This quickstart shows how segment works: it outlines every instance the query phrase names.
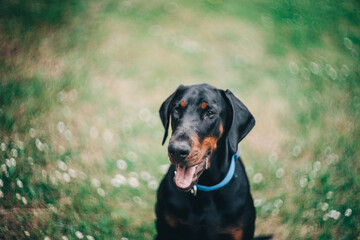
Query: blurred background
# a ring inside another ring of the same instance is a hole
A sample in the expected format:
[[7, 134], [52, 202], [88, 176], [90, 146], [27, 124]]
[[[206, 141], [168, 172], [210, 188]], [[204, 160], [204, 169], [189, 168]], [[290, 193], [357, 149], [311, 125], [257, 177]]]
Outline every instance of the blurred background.
[[148, 1], [36, 0], [32, 1], [12, 0], [0, 0], [0, 239], [153, 239], [155, 234], [154, 209], [156, 190], [169, 165], [166, 147], [161, 145], [163, 129], [157, 113], [161, 103], [181, 84], [209, 83], [219, 88], [229, 89], [246, 104], [257, 120], [256, 128], [239, 144], [250, 182], [257, 212], [256, 235], [273, 234], [275, 239], [359, 239], [360, 144], [360, 56], [360, 2], [353, 0], [340, 1], [322, 0], [227, 1], [217, 0]]

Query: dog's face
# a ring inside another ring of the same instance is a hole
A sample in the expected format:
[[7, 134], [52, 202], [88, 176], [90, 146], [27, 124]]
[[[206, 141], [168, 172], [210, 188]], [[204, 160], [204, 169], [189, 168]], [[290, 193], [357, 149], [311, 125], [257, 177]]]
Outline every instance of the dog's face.
[[[229, 135], [230, 130], [233, 122], [233, 105], [230, 98], [227, 93], [223, 91], [206, 84], [186, 86], [180, 86], [163, 104], [160, 110], [160, 115], [165, 127], [165, 131], [164, 142], [166, 138], [169, 122], [171, 118], [172, 135], [169, 141], [168, 150], [168, 155], [171, 162], [176, 168], [174, 179], [176, 185], [180, 190], [189, 191], [193, 185], [197, 183], [198, 179], [205, 169], [209, 167], [211, 163], [211, 157], [217, 147], [217, 143], [221, 137]], [[236, 135], [236, 147], [237, 145], [239, 136]]]
[[197, 181], [199, 177], [206, 167], [210, 164], [209, 159], [216, 148], [218, 140], [224, 132], [224, 122], [226, 122], [226, 104], [219, 91], [215, 88], [195, 86], [196, 87], [181, 88], [173, 99], [172, 106], [170, 111], [171, 119], [172, 135], [169, 141], [168, 149], [168, 153], [171, 163], [175, 165], [176, 169], [174, 180], [178, 188], [185, 190], [189, 190]]

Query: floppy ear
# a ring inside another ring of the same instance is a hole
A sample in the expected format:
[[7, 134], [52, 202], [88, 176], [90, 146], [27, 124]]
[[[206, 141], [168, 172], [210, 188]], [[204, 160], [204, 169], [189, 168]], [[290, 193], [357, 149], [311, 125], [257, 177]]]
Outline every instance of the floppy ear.
[[236, 153], [238, 148], [238, 144], [251, 130], [255, 124], [255, 119], [243, 103], [237, 98], [233, 94], [230, 90], [226, 90], [221, 92], [227, 104], [231, 123], [230, 127], [228, 127], [228, 135], [227, 135], [230, 146], [233, 152]]
[[183, 85], [180, 85], [176, 90], [176, 91], [169, 96], [162, 104], [159, 111], [160, 117], [163, 125], [165, 129], [164, 137], [163, 138], [162, 145], [165, 143], [168, 133], [169, 124], [170, 120], [170, 116], [172, 101], [176, 93]]

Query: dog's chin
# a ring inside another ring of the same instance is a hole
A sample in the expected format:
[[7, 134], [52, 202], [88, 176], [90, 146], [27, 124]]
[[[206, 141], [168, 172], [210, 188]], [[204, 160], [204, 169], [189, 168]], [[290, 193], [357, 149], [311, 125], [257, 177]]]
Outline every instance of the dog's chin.
[[178, 189], [182, 191], [186, 192], [190, 191], [193, 186], [196, 185], [201, 174], [202, 174], [206, 167], [206, 165], [210, 158], [210, 153], [207, 153], [198, 164], [192, 166], [188, 166], [179, 164], [175, 165], [176, 170], [175, 171], [174, 177], [174, 181]]

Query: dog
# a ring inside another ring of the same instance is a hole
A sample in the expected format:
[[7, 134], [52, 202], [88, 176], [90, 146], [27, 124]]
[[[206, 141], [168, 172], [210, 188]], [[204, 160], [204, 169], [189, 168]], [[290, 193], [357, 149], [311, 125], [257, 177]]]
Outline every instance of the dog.
[[245, 105], [228, 90], [224, 91], [207, 84], [186, 86], [180, 85], [163, 103], [159, 111], [161, 120], [165, 130], [162, 145], [167, 140], [169, 124], [171, 125], [172, 133], [168, 146], [168, 154], [171, 165], [167, 173], [160, 184], [157, 192], [156, 217], [157, 240], [213, 240], [252, 240], [254, 236], [256, 214], [245, 169], [238, 154], [238, 144], [251, 130], [255, 124], [255, 119]]

